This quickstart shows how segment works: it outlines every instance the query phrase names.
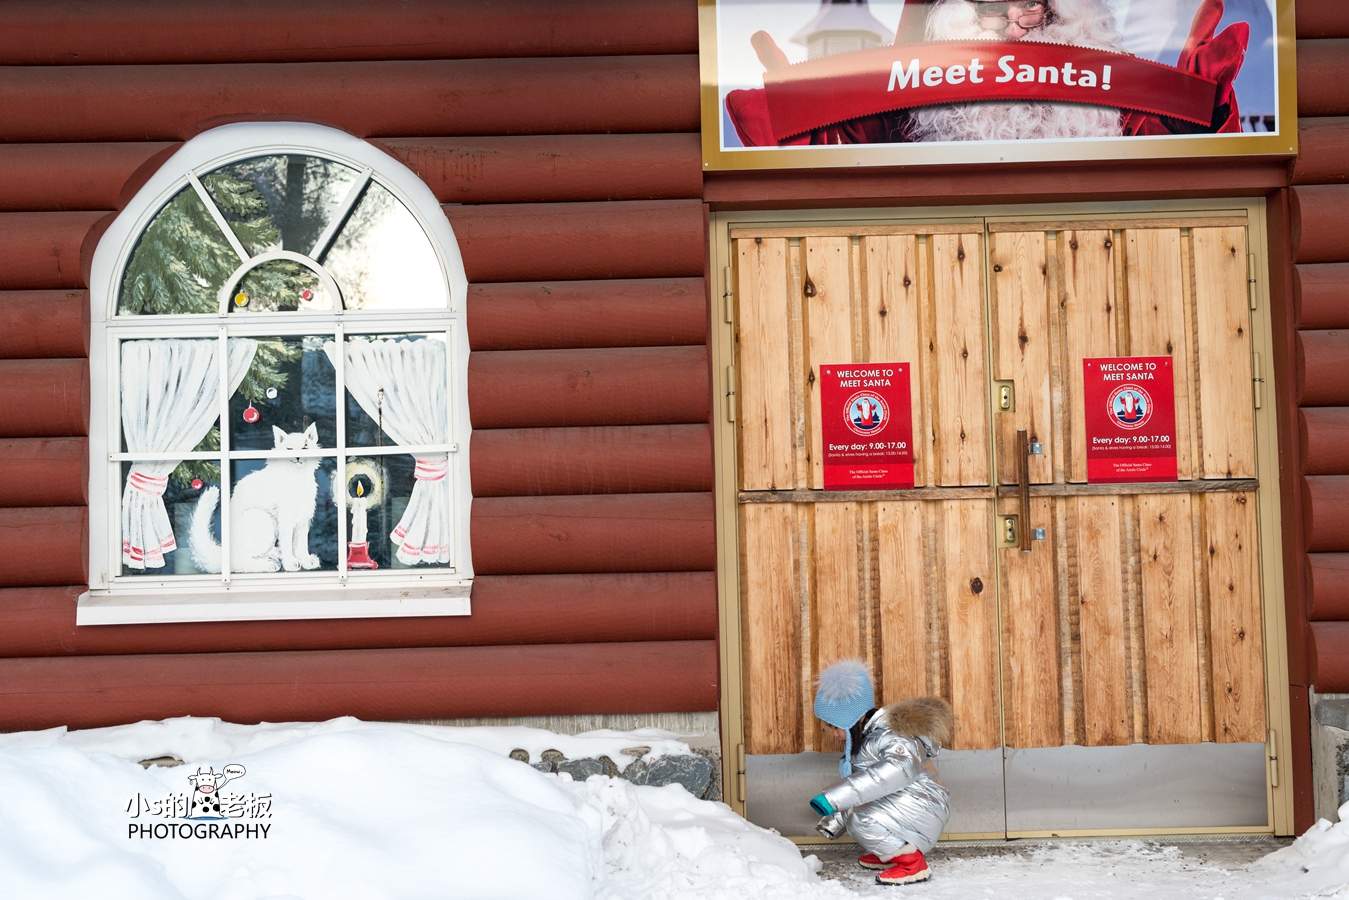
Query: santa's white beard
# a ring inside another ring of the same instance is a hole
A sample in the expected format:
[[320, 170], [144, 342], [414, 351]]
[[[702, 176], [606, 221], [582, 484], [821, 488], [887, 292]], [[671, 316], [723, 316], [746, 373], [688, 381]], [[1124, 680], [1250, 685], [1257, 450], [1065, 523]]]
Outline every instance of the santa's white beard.
[[[1119, 108], [1085, 105], [1001, 101], [918, 108], [911, 113], [914, 141], [974, 141], [1049, 139], [1120, 136], [1122, 132]], [[1052, 0], [1057, 17], [1053, 23], [1033, 30], [1024, 40], [1075, 44], [1122, 51], [1108, 10], [1100, 0]], [[1002, 40], [1002, 33], [982, 29], [974, 5], [964, 0], [939, 0], [928, 17], [927, 40]]]

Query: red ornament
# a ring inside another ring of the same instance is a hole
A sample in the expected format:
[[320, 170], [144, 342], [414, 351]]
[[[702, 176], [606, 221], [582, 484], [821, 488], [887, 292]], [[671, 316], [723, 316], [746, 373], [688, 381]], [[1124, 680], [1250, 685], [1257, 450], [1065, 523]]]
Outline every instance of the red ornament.
[[256, 423], [260, 417], [260, 413], [251, 404], [243, 411], [242, 416], [243, 419], [246, 423], [251, 424]]
[[203, 487], [203, 483], [201, 479], [194, 479], [191, 483], [191, 487], [195, 490], [199, 490]]
[[313, 295], [312, 291], [308, 289], [304, 289], [301, 293], [301, 296], [304, 301], [308, 301], [312, 299]]

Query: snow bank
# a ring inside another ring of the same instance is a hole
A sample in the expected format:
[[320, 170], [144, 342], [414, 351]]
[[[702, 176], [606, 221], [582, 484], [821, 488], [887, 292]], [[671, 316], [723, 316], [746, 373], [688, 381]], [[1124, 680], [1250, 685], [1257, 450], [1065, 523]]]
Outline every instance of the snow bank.
[[690, 747], [671, 733], [653, 727], [628, 731], [597, 730], [577, 735], [563, 735], [542, 729], [517, 726], [461, 727], [372, 722], [346, 717], [315, 723], [264, 723], [257, 725], [238, 725], [211, 718], [182, 717], [160, 721], [145, 721], [130, 725], [69, 731], [64, 726], [41, 731], [0, 734], [0, 748], [35, 748], [64, 747], [108, 753], [134, 761], [168, 756], [187, 761], [215, 759], [245, 755], [309, 736], [359, 731], [413, 733], [437, 740], [473, 745], [505, 756], [515, 749], [525, 749], [536, 763], [544, 750], [557, 750], [569, 759], [610, 757], [621, 771], [636, 757], [623, 751], [648, 746], [644, 759], [649, 762], [660, 756], [690, 754]]
[[[205, 835], [206, 825], [126, 809], [133, 801], [183, 791], [189, 767], [147, 770], [109, 755], [61, 748], [0, 751], [0, 861], [7, 897], [119, 896], [144, 898], [399, 897], [445, 896], [451, 885], [460, 896], [490, 898], [548, 897], [587, 898], [603, 875], [601, 815], [573, 793], [531, 768], [477, 748], [438, 742], [414, 733], [355, 731], [307, 738], [216, 764], [242, 763], [249, 793], [271, 795], [270, 816], [228, 821], [259, 830], [231, 838], [181, 836], [183, 826]], [[180, 836], [162, 838], [132, 833], [138, 827], [166, 826], [172, 822]]]
[[[208, 719], [178, 719], [113, 728], [0, 735], [0, 896], [20, 898], [134, 898], [138, 900], [247, 900], [290, 898], [419, 900], [432, 897], [645, 900], [835, 900], [859, 896], [899, 896], [847, 860], [844, 884], [819, 880], [819, 863], [784, 839], [744, 821], [723, 804], [697, 800], [676, 784], [656, 788], [598, 775], [581, 784], [507, 758], [510, 749], [555, 749], [575, 759], [608, 755], [618, 763], [624, 749], [649, 745], [651, 757], [688, 748], [665, 732], [598, 732], [570, 737], [528, 728], [486, 727], [456, 729], [336, 720], [324, 723], [239, 726]], [[1322, 821], [1294, 844], [1250, 866], [1225, 868], [1192, 857], [1177, 847], [1139, 840], [1029, 844], [998, 855], [933, 857], [933, 881], [901, 892], [936, 900], [992, 896], [1010, 900], [1191, 900], [1298, 900], [1333, 897], [1349, 900], [1349, 824]], [[187, 821], [188, 776], [204, 766], [220, 773], [229, 763], [243, 766], [243, 776], [223, 786], [220, 799], [230, 817], [218, 822]], [[185, 759], [183, 767], [142, 769], [135, 761], [162, 755]]]
[[688, 897], [703, 900], [791, 900], [850, 898], [856, 896], [838, 884], [818, 881], [819, 862], [813, 855], [803, 859], [793, 843], [745, 821], [724, 804], [698, 800], [677, 784], [661, 787], [635, 786], [619, 779], [594, 777], [572, 787], [604, 816], [603, 853], [609, 877], [601, 896], [618, 900], [674, 900]]
[[[1290, 892], [1285, 896], [1349, 898], [1349, 802], [1337, 811], [1340, 821], [1334, 825], [1322, 818], [1291, 845], [1267, 856], [1248, 867], [1252, 875], [1269, 879], [1270, 884], [1278, 884]], [[1269, 895], [1249, 892], [1240, 896], [1254, 899]]]
[[[472, 728], [444, 730], [338, 720], [320, 725], [233, 726], [210, 720], [174, 720], [70, 734], [61, 729], [0, 737], [0, 880], [6, 897], [83, 898], [90, 896], [146, 900], [255, 900], [259, 898], [524, 898], [630, 900], [737, 897], [752, 900], [802, 900], [853, 896], [840, 886], [818, 881], [814, 857], [804, 861], [791, 842], [743, 821], [725, 805], [696, 800], [679, 786], [649, 787], [596, 775], [582, 785], [504, 757], [504, 753], [521, 746], [583, 755], [614, 754], [625, 747], [679, 743], [651, 733], [603, 733], [569, 739], [536, 729]], [[222, 787], [219, 799], [237, 815], [217, 822], [186, 820], [188, 776], [207, 766], [220, 773], [229, 763], [243, 767], [244, 775]], [[185, 767], [144, 769], [133, 760], [163, 755], [186, 759]]]

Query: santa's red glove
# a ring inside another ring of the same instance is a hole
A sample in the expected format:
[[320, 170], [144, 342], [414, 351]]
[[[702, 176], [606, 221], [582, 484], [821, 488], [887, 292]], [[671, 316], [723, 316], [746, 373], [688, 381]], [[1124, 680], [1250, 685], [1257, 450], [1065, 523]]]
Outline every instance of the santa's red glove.
[[1224, 0], [1203, 0], [1193, 20], [1190, 33], [1176, 63], [1176, 68], [1213, 80], [1217, 83], [1212, 120], [1207, 127], [1153, 114], [1134, 111], [1126, 112], [1123, 132], [1127, 135], [1150, 135], [1241, 132], [1240, 116], [1233, 84], [1243, 63], [1249, 40], [1249, 25], [1244, 22], [1235, 23], [1215, 36], [1215, 31], [1224, 14]]
[[742, 144], [747, 147], [777, 146], [778, 144], [772, 133], [771, 121], [766, 102], [766, 92], [762, 89], [742, 89], [728, 92], [725, 100], [728, 116]]

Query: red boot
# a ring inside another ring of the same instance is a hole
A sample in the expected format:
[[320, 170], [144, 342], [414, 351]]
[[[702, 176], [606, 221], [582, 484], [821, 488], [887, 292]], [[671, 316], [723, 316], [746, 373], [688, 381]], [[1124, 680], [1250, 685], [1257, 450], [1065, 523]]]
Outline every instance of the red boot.
[[887, 860], [883, 860], [877, 855], [873, 853], [866, 853], [859, 857], [858, 862], [863, 868], [875, 870], [883, 870], [891, 868], [893, 863]]
[[880, 884], [905, 884], [928, 880], [932, 875], [920, 850], [912, 853], [898, 856], [891, 860], [892, 866], [877, 874], [876, 881]]

